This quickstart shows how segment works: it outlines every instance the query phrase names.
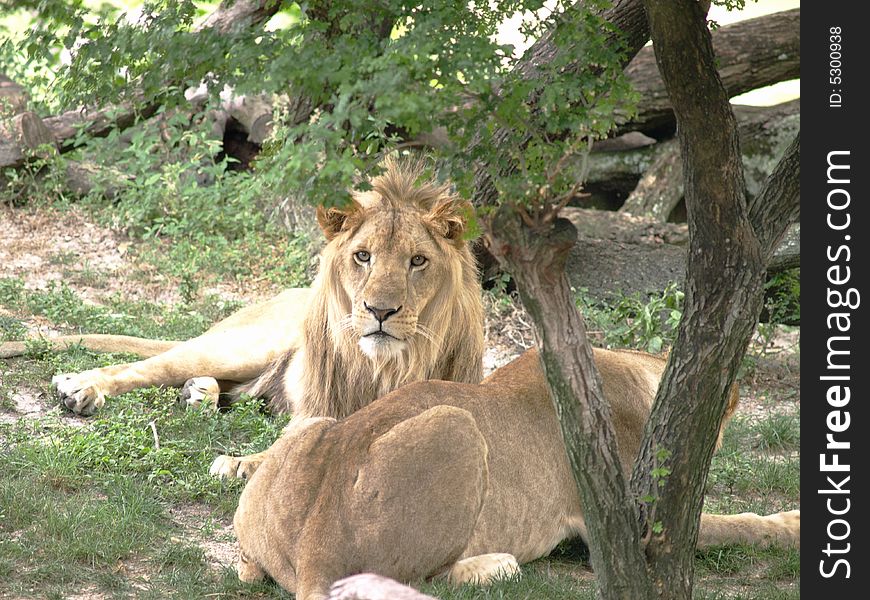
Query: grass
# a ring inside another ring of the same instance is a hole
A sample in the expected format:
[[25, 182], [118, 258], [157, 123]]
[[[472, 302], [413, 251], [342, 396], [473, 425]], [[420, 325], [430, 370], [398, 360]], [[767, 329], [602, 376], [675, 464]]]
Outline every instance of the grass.
[[[273, 583], [240, 584], [227, 557], [222, 563], [208, 548], [232, 542], [231, 519], [243, 484], [211, 478], [207, 470], [215, 455], [249, 453], [268, 447], [287, 420], [268, 416], [257, 401], [240, 402], [227, 411], [185, 410], [176, 405], [176, 390], [149, 388], [111, 398], [97, 416], [83, 420], [52, 404], [49, 380], [54, 373], [77, 371], [132, 359], [122, 354], [97, 354], [78, 347], [52, 353], [36, 341], [25, 357], [0, 362], [0, 448], [5, 468], [0, 473], [0, 597], [62, 599], [79, 593], [98, 598], [292, 598]], [[29, 321], [39, 319], [62, 331], [108, 333], [179, 339], [196, 335], [240, 306], [203, 292], [191, 246], [179, 241], [170, 252], [158, 252], [167, 241], [156, 239], [137, 243], [131, 254], [147, 264], [175, 263], [176, 281], [188, 281], [189, 290], [177, 305], [146, 302], [108, 293], [96, 304], [82, 300], [75, 286], [100, 284], [103, 276], [86, 264], [83, 277], [37, 290], [27, 289], [22, 278], [0, 278], [0, 337], [20, 340]], [[799, 505], [798, 475], [799, 415], [772, 411], [759, 417], [739, 416], [733, 420], [711, 468], [707, 509], [715, 512], [772, 511]], [[797, 551], [742, 547], [709, 549], [697, 555], [697, 598], [794, 598], [800, 565]], [[523, 577], [484, 588], [472, 586], [453, 587], [437, 580], [421, 584], [422, 591], [446, 600], [594, 598], [595, 588], [586, 547], [577, 540], [561, 544], [553, 554], [523, 567]], [[677, 310], [675, 295], [661, 297], [647, 312], [635, 299], [626, 300], [608, 317], [632, 319], [617, 334], [638, 331], [640, 347], [655, 346], [670, 335], [669, 323], [656, 315]], [[212, 277], [245, 281], [263, 274], [231, 266], [242, 259], [240, 245], [216, 248], [210, 256]], [[250, 253], [249, 265], [270, 252], [277, 262], [292, 262], [285, 270], [264, 267], [277, 282], [302, 271], [294, 251], [286, 255], [262, 241]], [[14, 411], [25, 395], [49, 406], [26, 418]], [[58, 253], [51, 260], [69, 270], [76, 268], [74, 256]], [[765, 404], [776, 404], [775, 391]]]
[[[208, 467], [216, 454], [253, 452], [268, 447], [286, 421], [265, 415], [256, 401], [244, 402], [223, 413], [181, 409], [175, 405], [175, 390], [150, 388], [111, 399], [99, 415], [83, 422], [54, 407], [41, 417], [0, 424], [6, 466], [0, 478], [0, 595], [61, 598], [74, 591], [87, 591], [107, 597], [168, 598], [242, 597], [283, 598], [291, 597], [271, 583], [250, 586], [239, 583], [229, 564], [216, 568], [203, 549], [202, 541], [219, 539], [235, 508], [242, 485], [237, 481], [222, 482], [207, 475]], [[768, 512], [798, 503], [798, 471], [799, 415], [773, 413], [763, 418], [735, 417], [711, 469], [708, 509], [724, 512], [748, 510]], [[210, 298], [195, 306], [169, 307], [113, 299], [105, 306], [87, 305], [63, 285], [40, 292], [25, 290], [19, 280], [0, 280], [0, 297], [8, 308], [39, 315], [70, 328], [177, 337], [195, 334], [231, 309]], [[440, 580], [422, 584], [423, 591], [445, 600], [531, 598], [593, 598], [595, 593], [584, 545], [574, 542], [561, 545], [552, 556], [524, 567], [524, 577], [483, 588], [472, 586], [453, 587]], [[697, 554], [698, 598], [721, 598], [715, 586], [750, 585], [747, 598], [791, 598], [789, 586], [799, 579], [798, 552], [740, 546], [712, 549]], [[4, 363], [0, 398], [8, 398], [24, 387], [48, 393], [46, 382], [54, 372], [80, 370], [128, 359], [122, 355], [100, 355], [77, 347], [62, 353], [33, 352], [29, 357]], [[203, 515], [194, 538], [178, 519], [179, 507], [193, 507]], [[10, 331], [20, 332], [15, 319], [7, 317]]]

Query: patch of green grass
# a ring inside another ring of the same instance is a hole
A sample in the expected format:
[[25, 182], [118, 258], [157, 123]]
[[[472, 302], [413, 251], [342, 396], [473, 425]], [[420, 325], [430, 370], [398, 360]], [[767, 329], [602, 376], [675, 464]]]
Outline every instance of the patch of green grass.
[[81, 428], [60, 428], [40, 436], [37, 442], [30, 441], [39, 433], [26, 423], [6, 434], [13, 448], [6, 460], [24, 476], [47, 476], [71, 489], [93, 478], [129, 477], [154, 486], [152, 493], [167, 501], [207, 501], [228, 516], [235, 507], [227, 503], [226, 492], [242, 489], [237, 481], [224, 482], [208, 475], [208, 469], [215, 456], [222, 453], [243, 454], [264, 450], [276, 439], [287, 419], [268, 416], [262, 412], [260, 402], [251, 400], [238, 403], [228, 412], [220, 414], [205, 410], [185, 410], [175, 406], [176, 390], [152, 388], [133, 392], [109, 401], [103, 411]]
[[752, 586], [745, 586], [740, 582], [733, 582], [736, 586], [749, 588], [736, 590], [730, 589], [723, 590], [716, 587], [697, 586], [693, 596], [695, 600], [800, 600], [800, 590], [796, 585], [794, 589], [784, 589], [777, 587], [773, 584], [762, 582]]
[[36, 315], [48, 318], [53, 323], [87, 333], [107, 333], [166, 339], [187, 339], [200, 334], [217, 321], [233, 313], [242, 305], [238, 302], [225, 301], [215, 296], [210, 295], [194, 303], [168, 306], [139, 301], [128, 301], [116, 295], [108, 297], [103, 305], [96, 305], [84, 302], [66, 283], [51, 282], [45, 290], [25, 290], [20, 279], [3, 277], [0, 281], [0, 305], [24, 314]]
[[708, 479], [708, 498], [705, 505], [710, 512], [724, 513], [747, 511], [767, 513], [794, 508], [799, 505], [800, 466], [796, 451], [799, 447], [799, 415], [771, 415], [764, 418], [735, 417], [727, 426], [722, 448], [714, 455]]
[[68, 485], [69, 479], [58, 479], [52, 470], [22, 477], [21, 463], [13, 457], [11, 469], [0, 474], [0, 506], [4, 506], [0, 529], [4, 541], [0, 546], [0, 564], [14, 565], [14, 571], [0, 578], [6, 582], [9, 592], [18, 593], [53, 585], [70, 586], [115, 569], [119, 561], [142, 552], [164, 526], [162, 522], [162, 508], [139, 483], [119, 478], [103, 482], [98, 486]]
[[22, 321], [14, 317], [4, 315], [0, 315], [0, 342], [10, 340], [19, 340], [25, 337], [27, 330]]
[[160, 239], [149, 239], [136, 250], [137, 259], [156, 266], [159, 271], [173, 276], [179, 279], [183, 298], [189, 302], [197, 296], [202, 285], [208, 281], [229, 280], [244, 281], [254, 278], [265, 280], [282, 287], [303, 287], [310, 284], [314, 265], [311, 255], [311, 242], [303, 236], [289, 237], [284, 233], [273, 231], [269, 234], [248, 234], [236, 239], [227, 239], [222, 237], [195, 235], [191, 238], [174, 239], [170, 242]]
[[777, 450], [799, 450], [800, 434], [800, 415], [782, 414], [773, 414], [759, 422], [756, 428], [759, 438], [759, 445], [760, 449]]
[[[290, 597], [274, 586], [255, 586], [252, 596], [233, 572], [215, 572], [198, 546], [174, 538], [178, 526], [167, 513], [177, 503], [195, 503], [225, 522], [234, 512], [243, 483], [237, 480], [222, 481], [208, 475], [208, 467], [217, 453], [241, 454], [263, 450], [275, 440], [288, 419], [264, 414], [260, 401], [242, 401], [223, 413], [177, 408], [174, 390], [149, 388], [111, 399], [99, 416], [72, 428], [58, 409], [39, 419], [0, 424], [0, 438], [4, 447], [4, 469], [0, 481], [0, 595], [43, 596], [93, 589], [111, 597], [204, 598], [217, 593], [224, 597]], [[45, 361], [32, 360], [27, 372], [31, 375], [59, 362], [66, 366], [95, 362], [95, 355], [79, 349], [49, 356]], [[148, 580], [140, 580], [126, 571], [148, 573]]]
[[422, 584], [418, 587], [423, 592], [443, 600], [486, 600], [519, 599], [576, 600], [591, 600], [596, 597], [594, 584], [565, 575], [547, 573], [545, 569], [538, 570], [532, 566], [526, 566], [521, 577], [498, 581], [487, 587], [470, 585], [454, 586], [442, 580], [436, 580]]
[[758, 565], [763, 567], [764, 577], [770, 580], [789, 580], [798, 577], [800, 572], [800, 553], [798, 549], [744, 545], [718, 546], [699, 551], [696, 555], [696, 567], [701, 574], [707, 573], [717, 575], [732, 575]]

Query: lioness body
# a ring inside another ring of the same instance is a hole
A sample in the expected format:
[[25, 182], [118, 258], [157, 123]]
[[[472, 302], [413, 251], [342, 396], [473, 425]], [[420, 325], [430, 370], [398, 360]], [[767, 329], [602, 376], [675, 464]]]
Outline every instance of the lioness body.
[[[311, 289], [289, 289], [271, 300], [240, 310], [195, 339], [182, 342], [154, 341], [118, 336], [70, 336], [52, 341], [57, 348], [79, 343], [100, 351], [133, 352], [148, 357], [142, 361], [58, 376], [53, 379], [63, 403], [76, 413], [91, 414], [103, 405], [106, 397], [150, 385], [180, 385], [192, 379], [188, 402], [217, 401], [218, 392], [230, 389], [268, 398], [275, 412], [292, 411], [294, 415], [344, 417], [402, 384], [433, 378], [476, 383], [482, 378], [483, 312], [480, 283], [473, 255], [463, 235], [468, 206], [445, 185], [423, 179], [417, 166], [387, 160], [385, 172], [372, 180], [372, 190], [355, 194], [349, 208], [318, 210], [318, 219], [328, 241], [320, 256], [320, 268]], [[241, 463], [229, 456], [213, 471], [222, 475], [236, 475]], [[0, 357], [24, 352], [25, 343], [15, 342], [0, 346]]]
[[[240, 576], [249, 581], [267, 573], [302, 600], [323, 599], [331, 583], [350, 574], [369, 571], [404, 581], [445, 573], [455, 580], [484, 580], [496, 574], [492, 563], [510, 569], [512, 555], [520, 564], [548, 554], [565, 537], [586, 534], [583, 513], [536, 352], [530, 351], [477, 385], [432, 381], [403, 387], [343, 420], [310, 419], [297, 422], [275, 446], [244, 489], [234, 521], [241, 548]], [[631, 469], [664, 365], [663, 359], [639, 353], [595, 350], [595, 356], [612, 412], [623, 469]], [[799, 543], [799, 512], [770, 515], [703, 516], [700, 535], [700, 545], [736, 542]]]

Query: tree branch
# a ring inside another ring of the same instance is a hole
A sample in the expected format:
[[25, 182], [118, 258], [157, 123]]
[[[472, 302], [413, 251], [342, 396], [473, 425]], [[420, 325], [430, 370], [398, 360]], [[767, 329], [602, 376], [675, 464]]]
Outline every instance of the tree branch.
[[[585, 325], [575, 305], [572, 289], [565, 273], [565, 261], [576, 242], [576, 230], [566, 219], [556, 219], [550, 226], [534, 231], [524, 224], [517, 211], [508, 206], [498, 207], [487, 223], [487, 237], [493, 253], [515, 278], [525, 308], [534, 322], [540, 358], [560, 425], [568, 457], [578, 488], [589, 535], [591, 560], [597, 575], [601, 596], [605, 598], [648, 598], [652, 594], [648, 581], [636, 575], [645, 572], [645, 563], [641, 547], [641, 534], [635, 507], [617, 450], [615, 433], [609, 404], [604, 400], [600, 379], [587, 338]], [[615, 539], [621, 540], [617, 546], [611, 542]]]
[[776, 250], [790, 225], [797, 222], [800, 216], [800, 134], [798, 133], [777, 165], [759, 194], [749, 205], [749, 219], [759, 239], [764, 256], [769, 259]]
[[222, 0], [221, 4], [199, 25], [198, 30], [211, 29], [220, 34], [226, 34], [263, 25], [273, 16], [277, 13], [281, 6], [283, 0]]
[[[582, 1], [567, 10], [556, 26], [547, 32], [528, 49], [516, 66], [516, 70], [525, 80], [534, 80], [539, 90], [548, 84], [537, 65], [556, 60], [560, 52], [567, 53], [569, 58], [558, 76], [568, 78], [573, 75], [583, 73], [588, 67], [581, 50], [574, 48], [558, 48], [554, 41], [558, 38], [560, 29], [575, 27], [575, 22], [582, 9]], [[600, 15], [617, 28], [617, 32], [609, 32], [603, 44], [620, 45], [625, 51], [623, 66], [627, 65], [648, 40], [648, 27], [640, 0], [617, 0]], [[498, 204], [499, 196], [488, 169], [497, 164], [502, 173], [516, 172], [517, 166], [512, 160], [493, 161], [487, 168], [476, 168], [472, 201], [475, 206], [492, 206]], [[492, 135], [493, 147], [510, 147], [515, 142], [508, 142], [515, 133], [501, 126]], [[528, 100], [530, 110], [535, 110], [537, 99], [534, 94]], [[477, 142], [473, 141], [469, 153]], [[530, 140], [530, 135], [523, 143]]]

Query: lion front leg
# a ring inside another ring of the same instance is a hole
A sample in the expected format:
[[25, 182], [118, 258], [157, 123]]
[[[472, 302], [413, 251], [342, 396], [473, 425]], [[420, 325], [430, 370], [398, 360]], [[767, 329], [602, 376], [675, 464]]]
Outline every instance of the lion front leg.
[[178, 401], [180, 405], [189, 408], [197, 409], [202, 406], [206, 406], [210, 409], [217, 409], [220, 395], [222, 390], [218, 381], [212, 377], [201, 376], [189, 379], [185, 382], [180, 391]]
[[250, 560], [244, 550], [240, 550], [238, 560], [236, 566], [237, 572], [240, 580], [247, 583], [253, 583], [262, 580], [266, 574], [257, 564]]
[[91, 415], [104, 406], [106, 397], [129, 391], [122, 386], [123, 378], [123, 373], [135, 363], [116, 365], [75, 373], [58, 374], [53, 377], [51, 382], [61, 403], [73, 412], [86, 416]]
[[[190, 379], [206, 376], [218, 380], [241, 383], [255, 378], [268, 368], [271, 363], [293, 347], [293, 337], [279, 327], [270, 332], [265, 325], [257, 324], [246, 327], [213, 331], [182, 343], [161, 354], [136, 362], [110, 366], [77, 373], [59, 374], [52, 380], [62, 403], [75, 413], [87, 415], [92, 414], [104, 405], [106, 398], [144, 387], [157, 386], [180, 386]], [[195, 381], [196, 389], [203, 388], [193, 403], [202, 402], [205, 397], [216, 392], [213, 384], [199, 386]]]

